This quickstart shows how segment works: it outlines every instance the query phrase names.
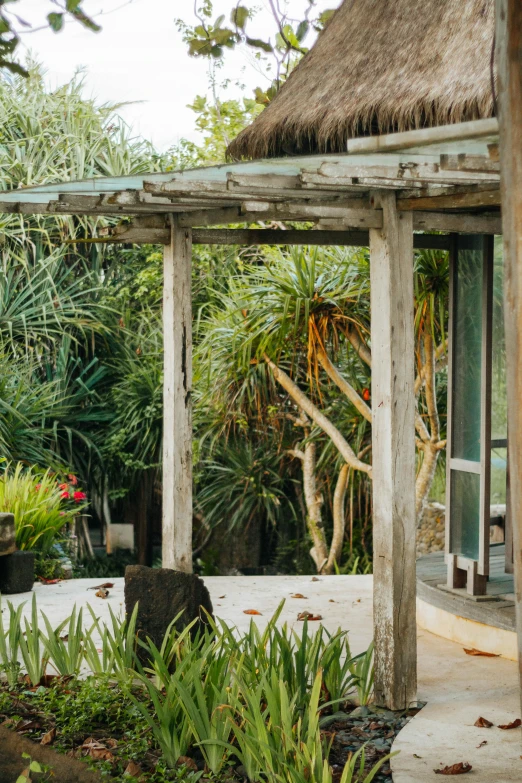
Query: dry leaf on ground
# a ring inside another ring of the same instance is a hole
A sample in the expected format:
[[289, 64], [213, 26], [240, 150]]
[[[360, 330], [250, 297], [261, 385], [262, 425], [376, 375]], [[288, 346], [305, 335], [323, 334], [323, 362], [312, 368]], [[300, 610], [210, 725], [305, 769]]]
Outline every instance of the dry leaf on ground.
[[95, 596], [98, 597], [105, 599], [107, 598], [109, 594], [109, 590], [105, 588], [101, 588], [96, 591]]
[[313, 582], [317, 582], [322, 581], [319, 578], [314, 576], [315, 577], [312, 577], [311, 581]]
[[106, 745], [96, 740], [92, 736], [86, 739], [81, 747], [82, 751], [87, 751], [87, 754], [92, 758], [96, 760], [100, 760], [113, 761], [115, 757], [107, 747]]
[[458, 762], [458, 763], [445, 767], [441, 769], [436, 769], [433, 771], [437, 774], [446, 775], [458, 775], [467, 773], [472, 770], [472, 766], [467, 762]]
[[88, 588], [86, 589], [91, 590], [106, 589], [115, 587], [113, 582], [106, 582], [99, 585]]
[[299, 621], [306, 621], [304, 620], [313, 621], [318, 621], [322, 620], [322, 616], [320, 615], [315, 615], [309, 612], [305, 611], [298, 614], [297, 619]]
[[224, 595], [220, 596], [217, 598], [222, 599], [226, 598], [226, 595]]
[[304, 595], [300, 593], [296, 593], [291, 595], [291, 598], [298, 599], [307, 599], [307, 596]]
[[137, 778], [143, 774], [142, 770], [135, 762], [131, 760], [128, 764], [124, 771], [124, 775], [131, 776]]
[[56, 737], [56, 728], [51, 728], [41, 739], [40, 744], [43, 745], [49, 745], [53, 743]]
[[498, 726], [499, 729], [506, 730], [515, 729], [521, 726], [522, 724], [522, 723], [521, 719], [516, 719], [516, 720], [507, 724], [503, 724]]
[[188, 769], [195, 771], [199, 771], [196, 762], [190, 757], [184, 756], [180, 756], [177, 761], [177, 766], [184, 766]]
[[250, 609], [248, 610], [244, 610], [243, 613], [247, 615], [256, 615], [261, 616], [262, 613], [254, 609]]
[[480, 716], [474, 724], [475, 727], [486, 728], [491, 728], [494, 724], [490, 721]]
[[472, 656], [495, 657], [501, 657], [497, 654], [478, 650], [475, 648], [463, 648], [466, 654]]
[[487, 741], [485, 740], [483, 740], [477, 747], [477, 749], [479, 749], [484, 746], [487, 745]]

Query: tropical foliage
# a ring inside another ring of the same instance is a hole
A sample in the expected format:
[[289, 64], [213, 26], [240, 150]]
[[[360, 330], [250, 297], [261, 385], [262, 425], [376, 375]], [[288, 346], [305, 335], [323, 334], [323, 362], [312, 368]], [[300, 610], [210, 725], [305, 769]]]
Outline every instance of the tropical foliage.
[[[371, 360], [368, 256], [365, 250], [215, 248], [195, 247], [193, 270], [195, 358], [194, 376], [195, 474], [195, 549], [202, 568], [219, 569], [225, 551], [232, 548], [239, 561], [222, 567], [269, 566], [288, 571], [367, 571], [371, 562]], [[0, 273], [0, 448], [7, 461], [78, 476], [90, 499], [90, 515], [104, 524], [133, 512], [136, 525], [155, 508], [161, 495], [162, 381], [162, 256], [155, 247], [111, 246], [90, 241], [107, 219], [57, 214], [50, 216], [1, 215], [3, 237]], [[29, 78], [5, 77], [0, 80], [0, 106], [5, 119], [0, 129], [0, 183], [3, 188], [101, 175], [118, 175], [222, 160], [228, 139], [260, 109], [252, 102], [223, 104], [197, 99], [193, 106], [205, 141], [199, 146], [184, 143], [160, 157], [146, 141], [133, 138], [113, 107], [84, 99], [81, 80], [49, 92], [35, 65]], [[416, 293], [419, 476], [417, 498], [419, 515], [430, 489], [445, 434], [438, 414], [444, 389], [447, 259], [444, 253], [425, 253], [417, 256]], [[243, 562], [236, 549], [244, 541]]]
[[[2, 607], [7, 625], [0, 619], [0, 668], [6, 675], [6, 685], [0, 684], [0, 714], [16, 716], [20, 704], [26, 718], [33, 708], [39, 713], [35, 726], [26, 720], [28, 732], [41, 734], [42, 721], [50, 733], [50, 741], [62, 752], [81, 757], [86, 749], [91, 762], [109, 762], [102, 768], [115, 777], [118, 770], [144, 780], [195, 779], [196, 759], [202, 759], [202, 769], [216, 780], [227, 780], [236, 768], [252, 783], [269, 779], [283, 783], [331, 783], [333, 779], [330, 756], [333, 738], [321, 725], [340, 719], [349, 722], [359, 694], [367, 701], [372, 692], [372, 650], [353, 657], [346, 632], [329, 633], [320, 625], [313, 633], [305, 619], [299, 632], [279, 623], [283, 603], [261, 632], [253, 621], [244, 633], [209, 617], [197, 634], [191, 625], [178, 633], [172, 624], [159, 647], [136, 634], [137, 607], [129, 618], [120, 622], [112, 612], [109, 625], [102, 624], [91, 607], [92, 627], [84, 627], [82, 611], [75, 611], [55, 628], [43, 612], [39, 613], [34, 595], [29, 617], [23, 615], [24, 605]], [[362, 739], [356, 752], [346, 752], [337, 774], [344, 783], [369, 783], [389, 760], [386, 749], [372, 748], [371, 763], [366, 760]], [[29, 706], [26, 694], [28, 680], [35, 694]], [[103, 753], [89, 753], [91, 743]]]
[[51, 547], [61, 531], [85, 505], [86, 495], [81, 490], [70, 487], [69, 482], [62, 482], [48, 470], [43, 475], [32, 469], [26, 470], [20, 462], [13, 468], [10, 465], [0, 477], [0, 511], [13, 513], [15, 521], [16, 541], [17, 548], [21, 550], [36, 550], [44, 555], [48, 554]]

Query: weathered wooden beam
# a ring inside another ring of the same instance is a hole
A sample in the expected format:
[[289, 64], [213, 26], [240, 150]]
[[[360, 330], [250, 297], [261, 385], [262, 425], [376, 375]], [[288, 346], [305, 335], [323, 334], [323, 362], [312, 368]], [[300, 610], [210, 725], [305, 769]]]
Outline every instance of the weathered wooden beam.
[[363, 247], [369, 244], [369, 231], [339, 231], [264, 229], [193, 229], [193, 244], [242, 245], [277, 245], [352, 246]]
[[429, 211], [433, 211], [449, 209], [470, 209], [478, 207], [489, 207], [500, 206], [500, 191], [498, 187], [486, 190], [475, 190], [442, 195], [431, 195], [427, 197], [414, 197], [409, 196], [405, 198], [399, 197], [397, 203], [397, 207], [399, 211], [408, 211], [412, 210]]
[[192, 345], [191, 230], [180, 226], [177, 216], [172, 216], [170, 244], [164, 246], [164, 283], [163, 306], [164, 357], [163, 422], [162, 561], [164, 567], [186, 572], [192, 572]]
[[421, 212], [413, 212], [413, 224], [414, 230], [455, 232], [462, 233], [491, 234], [502, 234], [502, 222], [500, 216], [465, 213]]
[[[430, 212], [413, 212], [413, 227], [415, 231], [437, 231], [484, 234], [500, 234], [502, 230], [501, 219], [499, 215], [487, 215], [468, 213]], [[344, 230], [351, 226], [343, 219], [320, 219], [319, 228]]]
[[389, 152], [404, 149], [460, 140], [485, 138], [496, 135], [498, 131], [498, 123], [496, 119], [492, 118], [429, 128], [348, 140], [347, 147], [349, 153]]
[[489, 156], [483, 155], [470, 155], [461, 153], [453, 155], [441, 155], [440, 160], [441, 169], [446, 171], [485, 172], [492, 172], [499, 174], [500, 170], [498, 161], [493, 161]]
[[406, 709], [416, 698], [417, 681], [415, 536], [416, 532], [415, 507], [414, 370], [413, 253], [413, 229], [411, 213], [398, 213], [395, 193], [375, 195], [375, 204], [383, 209], [383, 228], [370, 230], [371, 333], [372, 341], [373, 546], [375, 673], [375, 699], [377, 704], [393, 710]]
[[490, 182], [498, 182], [499, 176], [498, 172], [488, 171], [444, 170], [439, 163], [419, 162], [410, 162], [393, 165], [386, 165], [384, 161], [382, 165], [369, 165], [353, 164], [348, 156], [343, 162], [329, 163], [323, 163], [320, 168], [318, 174], [311, 174], [304, 172], [301, 176], [302, 182], [315, 186], [325, 185], [338, 186], [355, 184], [354, 179], [361, 181], [368, 179], [398, 181], [403, 186], [418, 183], [448, 184]]
[[[192, 229], [192, 245], [297, 245], [369, 247], [369, 232], [364, 230], [345, 231], [332, 228], [324, 230], [264, 229]], [[100, 238], [93, 238], [90, 242], [137, 244], [170, 244], [170, 228], [134, 226], [134, 222], [102, 230]], [[440, 234], [414, 234], [414, 245], [415, 249], [431, 249], [450, 250], [450, 237]]]
[[504, 251], [504, 290], [506, 341], [509, 453], [510, 507], [513, 511], [512, 521], [517, 631], [519, 659], [519, 668], [522, 702], [522, 513], [522, 401], [522, 3], [518, 0], [496, 0], [496, 60], [498, 75], [498, 96], [499, 112], [501, 181]]
[[366, 228], [377, 227], [382, 218], [379, 211], [353, 206], [353, 202], [338, 202], [334, 204], [322, 203], [276, 203], [246, 200], [242, 202], [241, 206], [224, 209], [211, 209], [192, 212], [183, 214], [180, 219], [180, 226], [202, 227], [216, 225], [224, 225], [234, 223], [256, 222], [260, 220], [292, 220], [313, 221], [323, 218], [331, 218], [342, 217], [351, 228]]

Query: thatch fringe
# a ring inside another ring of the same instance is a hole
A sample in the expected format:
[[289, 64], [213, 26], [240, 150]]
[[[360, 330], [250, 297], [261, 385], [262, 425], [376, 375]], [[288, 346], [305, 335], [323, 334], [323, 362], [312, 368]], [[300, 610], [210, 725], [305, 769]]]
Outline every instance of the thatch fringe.
[[250, 126], [240, 133], [227, 150], [232, 159], [269, 157], [290, 154], [346, 151], [346, 139], [357, 136], [401, 131], [430, 126], [455, 123], [494, 116], [494, 102], [491, 77], [495, 0], [344, 0], [313, 48], [303, 59], [273, 101]]

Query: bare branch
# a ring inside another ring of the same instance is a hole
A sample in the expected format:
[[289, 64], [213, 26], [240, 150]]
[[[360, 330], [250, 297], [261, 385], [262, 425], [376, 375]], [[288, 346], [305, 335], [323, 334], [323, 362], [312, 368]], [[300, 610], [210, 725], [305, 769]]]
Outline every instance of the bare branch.
[[351, 344], [361, 359], [370, 367], [372, 363], [371, 351], [365, 341], [361, 337], [358, 331], [353, 326], [349, 326], [346, 333], [348, 339]]
[[317, 357], [319, 362], [329, 377], [346, 396], [364, 418], [371, 423], [372, 419], [372, 414], [370, 409], [351, 385], [341, 374], [331, 361], [322, 347], [317, 347]]
[[345, 528], [345, 512], [344, 505], [350, 467], [345, 463], [341, 469], [336, 484], [333, 503], [333, 533], [328, 560], [323, 569], [323, 573], [332, 573], [335, 567], [335, 563], [339, 563], [341, 559]]
[[359, 470], [372, 477], [372, 467], [358, 459], [351, 447], [339, 430], [334, 425], [299, 388], [289, 376], [282, 370], [265, 354], [263, 358], [270, 368], [276, 381], [283, 387], [296, 403], [330, 438], [348, 465], [355, 470]]

